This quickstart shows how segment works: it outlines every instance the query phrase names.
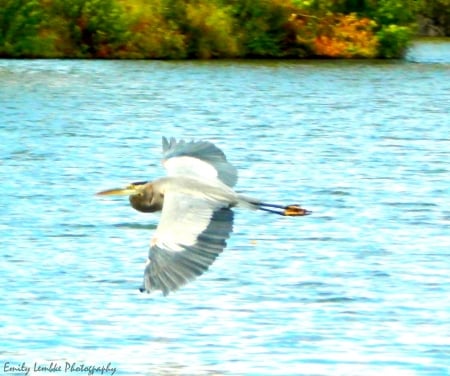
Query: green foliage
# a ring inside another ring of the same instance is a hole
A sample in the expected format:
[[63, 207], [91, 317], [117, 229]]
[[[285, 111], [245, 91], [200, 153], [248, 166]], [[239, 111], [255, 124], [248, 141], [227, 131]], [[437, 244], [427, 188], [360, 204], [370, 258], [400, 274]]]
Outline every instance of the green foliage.
[[372, 17], [378, 24], [383, 25], [388, 25], [392, 24], [397, 25], [407, 25], [413, 23], [415, 20], [418, 6], [416, 5], [418, 4], [416, 0], [378, 0], [376, 8], [372, 12]]
[[379, 43], [379, 49], [378, 53], [379, 57], [386, 58], [400, 58], [404, 56], [408, 47], [411, 36], [411, 31], [408, 27], [391, 24], [381, 28], [377, 35]]
[[129, 36], [127, 23], [124, 10], [118, 3], [108, 0], [54, 0], [51, 5], [51, 10], [53, 18], [58, 20], [57, 25], [61, 29], [57, 31], [64, 36], [62, 44], [67, 46], [81, 57], [89, 56], [92, 57], [113, 57], [125, 43]]
[[277, 0], [242, 0], [233, 2], [233, 10], [234, 16], [240, 26], [239, 32], [242, 37], [242, 43], [246, 56], [269, 57], [282, 57], [288, 54], [284, 48], [286, 42], [289, 38], [289, 31], [286, 27], [291, 13], [296, 9], [289, 1]]
[[231, 57], [239, 56], [239, 41], [234, 29], [235, 21], [230, 12], [230, 8], [208, 0], [194, 0], [190, 1], [172, 0], [155, 0], [150, 4], [136, 1], [128, 4], [130, 23], [132, 33], [123, 55], [140, 58], [198, 58]]
[[124, 47], [119, 53], [119, 57], [128, 58], [157, 58], [180, 59], [186, 57], [186, 37], [181, 32], [178, 26], [173, 20], [167, 19], [165, 13], [167, 9], [167, 0], [153, 0], [151, 4], [147, 4], [140, 1], [131, 2], [124, 0], [122, 5], [127, 12], [129, 35]]
[[234, 18], [231, 16], [229, 7], [220, 7], [212, 2], [207, 0], [189, 2], [186, 6], [186, 22], [185, 26], [189, 42], [189, 56], [193, 56], [202, 58], [221, 57], [233, 57], [239, 55], [239, 43], [234, 30]]
[[401, 57], [405, 53], [418, 10], [434, 14], [439, 13], [439, 7], [449, 6], [449, 0], [0, 0], [0, 56], [33, 57], [160, 58], [165, 59], [239, 57], [307, 57], [316, 56], [333, 57], [378, 56], [390, 58]]
[[32, 57], [40, 55], [51, 49], [51, 43], [50, 39], [43, 35], [39, 35], [40, 28], [44, 21], [45, 15], [42, 8], [37, 0], [0, 0], [0, 55], [16, 57], [19, 56], [25, 56]]

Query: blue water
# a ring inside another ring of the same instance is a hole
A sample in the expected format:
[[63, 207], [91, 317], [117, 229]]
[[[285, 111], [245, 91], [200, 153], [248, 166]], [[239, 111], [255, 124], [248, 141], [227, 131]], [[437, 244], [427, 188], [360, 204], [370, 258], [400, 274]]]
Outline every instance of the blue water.
[[[1, 302], [0, 374], [12, 374], [12, 368], [30, 367], [28, 375], [102, 374], [141, 375], [450, 375], [450, 44], [416, 44], [404, 62], [356, 61], [235, 61], [191, 62], [32, 60], [0, 60], [0, 226], [2, 245], [0, 252]], [[149, 242], [159, 217], [132, 211], [126, 199], [99, 199], [94, 192], [164, 175], [160, 162], [162, 135], [188, 139], [208, 139], [219, 145], [239, 170], [238, 190], [269, 201], [300, 204], [314, 212], [310, 217], [286, 218], [258, 212], [238, 211], [228, 247], [206, 274], [167, 297], [139, 292]]]

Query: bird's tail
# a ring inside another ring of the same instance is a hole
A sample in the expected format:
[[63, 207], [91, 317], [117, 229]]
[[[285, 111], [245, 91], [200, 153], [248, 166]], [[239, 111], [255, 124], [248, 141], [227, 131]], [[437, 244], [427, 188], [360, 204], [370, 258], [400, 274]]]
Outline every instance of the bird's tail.
[[244, 196], [240, 195], [239, 198], [239, 206], [243, 206], [252, 209], [256, 210], [260, 210], [284, 216], [303, 216], [311, 214], [312, 212], [308, 210], [303, 208], [298, 204], [284, 205], [266, 203], [261, 201]]

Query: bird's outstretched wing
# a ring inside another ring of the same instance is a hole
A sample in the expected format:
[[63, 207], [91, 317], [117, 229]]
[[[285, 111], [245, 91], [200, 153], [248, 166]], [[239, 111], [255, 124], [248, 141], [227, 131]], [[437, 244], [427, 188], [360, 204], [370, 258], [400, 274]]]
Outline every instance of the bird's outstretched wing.
[[176, 290], [183, 285], [204, 273], [226, 246], [226, 242], [233, 228], [233, 213], [226, 202], [188, 195], [184, 193], [174, 193], [168, 192], [165, 196], [161, 218], [150, 247], [149, 258], [145, 269], [143, 286], [140, 291], [148, 291], [161, 290], [164, 295]]
[[167, 171], [169, 176], [181, 175], [199, 178], [203, 180], [208, 180], [216, 178], [220, 179], [223, 183], [231, 187], [235, 185], [237, 181], [237, 171], [235, 167], [228, 162], [224, 153], [212, 143], [205, 141], [196, 141], [186, 142], [182, 140], [177, 142], [174, 138], [167, 139], [164, 136], [162, 140], [163, 148], [163, 164]]

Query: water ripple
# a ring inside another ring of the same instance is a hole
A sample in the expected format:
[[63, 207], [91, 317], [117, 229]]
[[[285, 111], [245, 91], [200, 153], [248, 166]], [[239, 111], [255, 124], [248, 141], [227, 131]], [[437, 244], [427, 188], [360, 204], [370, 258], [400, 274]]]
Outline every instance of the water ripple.
[[[448, 265], [449, 242], [448, 115], [449, 92], [448, 59], [430, 55], [428, 46], [411, 51], [410, 62], [269, 61], [217, 62], [84, 61], [0, 60], [1, 156], [0, 229], [3, 233], [0, 260], [3, 288], [0, 364], [74, 362], [101, 365], [112, 364], [120, 375], [378, 375], [382, 373], [401, 375], [450, 375], [448, 327], [450, 316]], [[272, 216], [266, 213], [238, 211], [229, 245], [206, 274], [169, 297], [139, 293], [149, 242], [158, 222], [158, 216], [133, 212], [126, 199], [100, 200], [93, 195], [99, 190], [162, 176], [160, 141], [162, 135], [186, 138], [207, 138], [217, 143], [240, 170], [239, 191], [276, 202], [298, 202], [314, 212], [312, 216], [296, 219]]]

